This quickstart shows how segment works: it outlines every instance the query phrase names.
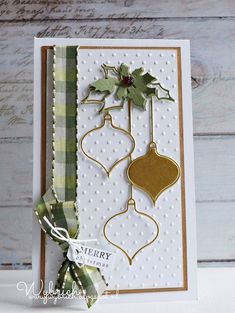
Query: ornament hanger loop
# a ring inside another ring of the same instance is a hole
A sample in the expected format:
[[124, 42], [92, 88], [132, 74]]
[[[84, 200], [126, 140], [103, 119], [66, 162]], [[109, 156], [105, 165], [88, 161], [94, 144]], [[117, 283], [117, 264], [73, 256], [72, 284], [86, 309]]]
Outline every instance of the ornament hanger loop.
[[127, 208], [129, 208], [131, 206], [135, 207], [133, 208], [136, 209], [136, 203], [134, 199], [132, 198], [130, 198], [127, 203]]
[[104, 117], [104, 121], [108, 121], [112, 123], [112, 117], [109, 112], [107, 112]]
[[156, 149], [157, 148], [156, 143], [152, 141], [151, 143], [150, 141], [149, 148], [152, 149]]

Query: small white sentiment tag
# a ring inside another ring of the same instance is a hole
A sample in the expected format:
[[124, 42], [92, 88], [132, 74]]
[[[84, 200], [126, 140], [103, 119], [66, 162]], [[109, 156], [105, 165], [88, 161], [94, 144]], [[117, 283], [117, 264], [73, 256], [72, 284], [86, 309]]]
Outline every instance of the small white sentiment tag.
[[97, 267], [97, 268], [111, 270], [114, 264], [115, 258], [115, 253], [113, 253], [109, 251], [99, 249], [92, 247], [87, 246], [80, 244], [76, 244], [78, 245], [70, 245], [67, 254], [68, 259], [73, 262], [78, 263], [81, 265], [87, 265]]

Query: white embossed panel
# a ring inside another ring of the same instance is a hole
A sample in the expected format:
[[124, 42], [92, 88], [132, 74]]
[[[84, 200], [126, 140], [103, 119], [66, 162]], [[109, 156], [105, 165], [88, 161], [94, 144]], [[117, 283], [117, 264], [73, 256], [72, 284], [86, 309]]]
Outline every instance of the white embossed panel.
[[[133, 260], [133, 265], [129, 265], [127, 257], [118, 249], [109, 244], [103, 236], [103, 226], [108, 218], [124, 209], [129, 196], [130, 187], [126, 175], [126, 170], [129, 160], [124, 161], [113, 169], [109, 178], [100, 166], [85, 157], [79, 147], [78, 152], [78, 205], [80, 210], [81, 232], [81, 238], [98, 238], [97, 246], [117, 252], [116, 262], [113, 272], [107, 277], [109, 284], [109, 289], [134, 289], [176, 287], [181, 287], [183, 283], [182, 266], [181, 217], [181, 203], [180, 180], [173, 186], [165, 191], [159, 198], [155, 206], [147, 195], [134, 187], [134, 197], [138, 209], [151, 215], [160, 225], [160, 233], [158, 239], [151, 245], [142, 250]], [[159, 81], [170, 91], [175, 103], [154, 101], [155, 115], [155, 139], [158, 145], [158, 151], [163, 154], [172, 157], [180, 163], [178, 128], [178, 118], [177, 67], [176, 50], [137, 50], [101, 49], [87, 50], [80, 49], [78, 55], [78, 140], [89, 130], [100, 125], [103, 115], [98, 113], [100, 106], [96, 104], [80, 104], [80, 100], [87, 94], [88, 85], [97, 79], [104, 77], [101, 68], [102, 63], [118, 66], [122, 63], [130, 65], [131, 70], [141, 67], [158, 77]], [[155, 230], [152, 224], [130, 212], [127, 216], [122, 215], [119, 219], [121, 223], [115, 223], [108, 232], [112, 239], [131, 253], [138, 247], [145, 244]], [[146, 111], [133, 108], [132, 127], [132, 132], [136, 142], [136, 148], [133, 154], [133, 158], [143, 155], [147, 151], [150, 138], [149, 131], [149, 104]], [[93, 152], [99, 152], [99, 161], [105, 162], [110, 157], [114, 157], [114, 153], [119, 153], [125, 142], [121, 139], [116, 138], [112, 132], [103, 131], [103, 135], [93, 133], [92, 140]], [[116, 110], [110, 111], [115, 125], [128, 130], [128, 115], [127, 103], [122, 111]], [[107, 99], [107, 105], [117, 105], [116, 99], [111, 97]], [[106, 142], [100, 140], [105, 137]]]

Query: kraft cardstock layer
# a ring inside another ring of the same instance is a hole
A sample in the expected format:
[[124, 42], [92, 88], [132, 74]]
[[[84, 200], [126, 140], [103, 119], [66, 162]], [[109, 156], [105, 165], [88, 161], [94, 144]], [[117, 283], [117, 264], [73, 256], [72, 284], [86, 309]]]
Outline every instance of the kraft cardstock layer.
[[[85, 297], [88, 307], [92, 306], [101, 295], [101, 301], [132, 301], [137, 295], [144, 301], [155, 299], [188, 299], [196, 296], [196, 258], [192, 131], [190, 78], [189, 50], [187, 41], [144, 41], [141, 45], [135, 41], [102, 40], [98, 40], [56, 39], [35, 40], [35, 66], [41, 65], [41, 75], [36, 75], [35, 85], [41, 86], [40, 96], [35, 102], [37, 110], [41, 109], [40, 119], [34, 127], [41, 130], [41, 136], [34, 136], [34, 147], [41, 150], [40, 166], [34, 166], [34, 176], [41, 171], [34, 183], [34, 193], [35, 205], [41, 195], [45, 197], [36, 210], [42, 230], [40, 240], [35, 240], [35, 245], [40, 245], [40, 252], [33, 249], [35, 262], [40, 265], [40, 272], [35, 275], [36, 280], [42, 279], [45, 290], [51, 280], [55, 283], [57, 289], [71, 288], [65, 278], [58, 276], [64, 265], [71, 275], [69, 282], [77, 281], [77, 287]], [[53, 230], [56, 226], [68, 231], [69, 238], [90, 242], [86, 244], [94, 248], [108, 250], [116, 255], [112, 270], [87, 266], [83, 264], [75, 264], [65, 257], [71, 242], [53, 237]], [[62, 252], [53, 241], [59, 242]], [[52, 229], [45, 220], [45, 216], [50, 222]], [[111, 297], [119, 293], [119, 299]]]

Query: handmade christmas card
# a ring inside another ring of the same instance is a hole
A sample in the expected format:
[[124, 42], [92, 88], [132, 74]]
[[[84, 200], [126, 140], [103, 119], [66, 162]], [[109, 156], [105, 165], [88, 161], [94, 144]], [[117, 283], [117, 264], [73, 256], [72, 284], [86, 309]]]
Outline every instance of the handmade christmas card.
[[59, 298], [62, 303], [72, 297], [76, 303], [92, 307], [96, 302], [151, 301], [179, 299], [192, 299], [196, 297], [196, 247], [192, 116], [189, 42], [181, 40], [55, 39], [35, 39], [34, 153], [34, 209], [33, 232], [33, 262], [34, 280], [41, 295], [50, 295], [54, 299]]

